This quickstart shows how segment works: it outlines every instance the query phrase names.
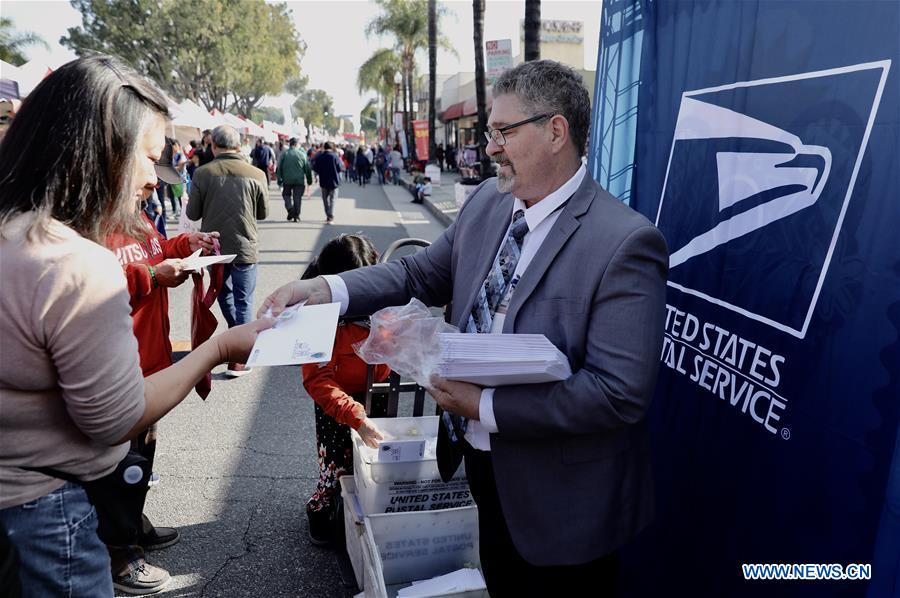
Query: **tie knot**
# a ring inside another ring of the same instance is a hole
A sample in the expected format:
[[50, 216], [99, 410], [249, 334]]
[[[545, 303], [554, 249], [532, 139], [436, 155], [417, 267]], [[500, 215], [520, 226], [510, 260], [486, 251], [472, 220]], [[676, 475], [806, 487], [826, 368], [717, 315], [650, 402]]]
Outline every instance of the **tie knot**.
[[513, 222], [510, 231], [511, 236], [517, 241], [521, 241], [529, 230], [527, 222], [525, 218], [524, 210], [518, 210], [514, 213]]

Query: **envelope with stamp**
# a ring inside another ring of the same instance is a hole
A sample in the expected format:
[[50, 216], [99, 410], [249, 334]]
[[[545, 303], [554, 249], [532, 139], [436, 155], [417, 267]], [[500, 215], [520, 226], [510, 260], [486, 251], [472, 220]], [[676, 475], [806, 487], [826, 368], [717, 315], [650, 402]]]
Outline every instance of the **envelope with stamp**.
[[290, 308], [279, 316], [273, 328], [263, 331], [259, 334], [246, 364], [248, 367], [290, 365], [327, 362], [331, 360], [340, 307], [340, 302], [313, 306], [301, 305]]

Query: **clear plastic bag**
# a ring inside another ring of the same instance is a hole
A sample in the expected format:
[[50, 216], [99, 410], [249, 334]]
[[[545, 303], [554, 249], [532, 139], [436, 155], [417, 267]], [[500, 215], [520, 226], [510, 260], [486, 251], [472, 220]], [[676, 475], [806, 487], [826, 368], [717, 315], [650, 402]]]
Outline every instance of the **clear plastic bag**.
[[435, 317], [422, 302], [414, 298], [406, 306], [395, 306], [382, 309], [372, 315], [370, 333], [367, 339], [353, 345], [354, 350], [361, 359], [370, 364], [386, 364], [402, 376], [413, 380], [421, 386], [428, 386], [432, 373], [435, 373], [441, 360], [442, 351], [438, 333], [459, 332], [456, 327], [446, 323], [442, 317]]

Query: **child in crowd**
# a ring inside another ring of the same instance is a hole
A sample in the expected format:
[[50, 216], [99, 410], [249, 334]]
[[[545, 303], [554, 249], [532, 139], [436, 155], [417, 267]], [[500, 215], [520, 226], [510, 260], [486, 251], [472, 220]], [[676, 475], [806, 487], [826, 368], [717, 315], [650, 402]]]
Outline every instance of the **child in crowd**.
[[[367, 318], [360, 320], [342, 319], [338, 326], [331, 362], [316, 364], [307, 364], [302, 367], [304, 388], [315, 402], [315, 421], [320, 473], [316, 489], [308, 501], [306, 509], [311, 542], [318, 545], [328, 545], [338, 522], [336, 506], [340, 491], [339, 476], [353, 474], [352, 449], [350, 428], [355, 429], [367, 445], [376, 447], [382, 435], [366, 416], [363, 400], [365, 395], [367, 364], [354, 353], [352, 345], [367, 338], [369, 331]], [[300, 278], [309, 279], [321, 275], [330, 275], [375, 264], [377, 260], [377, 253], [370, 239], [360, 235], [346, 234], [330, 240]], [[385, 365], [377, 365], [375, 369], [375, 382], [386, 381], [391, 370]], [[385, 413], [386, 401], [373, 406], [371, 411]]]
[[415, 197], [412, 201], [412, 203], [422, 204], [424, 202], [424, 198], [430, 196], [432, 193], [432, 189], [431, 178], [426, 176], [421, 183], [418, 183], [415, 188]]

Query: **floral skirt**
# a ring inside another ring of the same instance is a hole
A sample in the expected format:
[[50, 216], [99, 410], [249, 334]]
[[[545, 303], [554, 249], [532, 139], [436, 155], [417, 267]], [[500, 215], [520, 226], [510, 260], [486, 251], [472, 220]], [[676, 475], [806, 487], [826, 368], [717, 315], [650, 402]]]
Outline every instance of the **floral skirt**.
[[[327, 511], [335, 508], [340, 494], [339, 478], [344, 475], [353, 475], [353, 462], [352, 445], [349, 426], [337, 422], [316, 403], [315, 408], [316, 442], [318, 451], [319, 477], [315, 491], [307, 502], [307, 511], [312, 512]], [[387, 397], [383, 395], [373, 398], [371, 417], [377, 417], [386, 415]], [[363, 402], [364, 394], [352, 395], [358, 402]]]

